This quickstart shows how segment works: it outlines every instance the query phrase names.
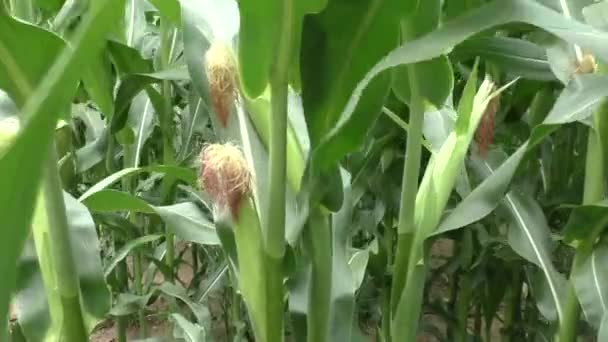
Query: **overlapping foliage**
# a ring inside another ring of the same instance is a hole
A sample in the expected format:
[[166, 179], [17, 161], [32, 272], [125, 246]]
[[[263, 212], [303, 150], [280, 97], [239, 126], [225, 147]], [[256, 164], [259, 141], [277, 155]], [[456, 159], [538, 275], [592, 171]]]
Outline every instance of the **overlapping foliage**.
[[608, 2], [552, 0], [359, 0], [129, 0], [69, 1], [0, 0], [0, 271], [0, 315], [11, 321], [0, 330], [0, 341], [77, 341], [115, 324], [117, 341], [127, 341], [127, 331], [135, 329], [138, 340], [156, 335], [149, 323], [169, 326], [158, 337], [188, 341], [216, 340], [301, 341], [407, 341], [424, 336], [440, 340], [571, 341], [586, 335], [608, 340], [605, 225], [608, 136], [608, 77]]

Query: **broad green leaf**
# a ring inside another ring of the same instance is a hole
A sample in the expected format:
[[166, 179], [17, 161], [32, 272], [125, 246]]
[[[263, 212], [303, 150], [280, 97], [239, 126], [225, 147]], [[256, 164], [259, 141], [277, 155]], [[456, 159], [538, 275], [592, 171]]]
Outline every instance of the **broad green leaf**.
[[146, 201], [129, 193], [116, 190], [106, 190], [108, 189], [98, 191], [91, 195], [81, 200], [81, 202], [87, 206], [92, 212], [103, 212], [126, 211], [138, 212], [150, 214], [154, 214], [154, 211]]
[[[510, 222], [508, 236], [509, 244], [517, 253], [540, 268], [547, 284], [552, 304], [552, 309], [542, 311], [543, 315], [550, 320], [562, 320], [563, 300], [565, 285], [565, 278], [557, 272], [552, 263], [551, 252], [551, 233], [542, 209], [536, 201], [530, 196], [518, 191], [512, 190], [504, 196], [502, 203], [509, 213]], [[483, 179], [496, 173], [496, 169], [506, 157], [504, 155], [493, 151], [496, 155], [485, 160], [474, 159], [473, 164], [476, 171]]]
[[199, 151], [194, 148], [199, 147], [194, 143], [197, 142], [196, 137], [204, 135], [208, 132], [207, 125], [209, 122], [209, 108], [205, 100], [200, 97], [196, 91], [192, 90], [190, 94], [188, 106], [182, 112], [181, 129], [180, 127], [181, 137], [181, 143], [178, 161], [182, 162], [194, 155], [198, 155]]
[[142, 73], [144, 74], [153, 72], [152, 62], [150, 60], [144, 59], [139, 51], [122, 43], [110, 40], [108, 43], [107, 48], [111, 56], [111, 58], [118, 71], [119, 76], [123, 77], [130, 74], [137, 73]]
[[545, 50], [541, 47], [531, 42], [522, 39], [506, 37], [476, 37], [468, 39], [456, 46], [450, 55], [451, 59], [460, 60], [472, 59], [478, 56], [485, 60], [489, 61], [500, 67], [503, 71], [512, 76], [518, 76], [529, 79], [544, 81], [554, 81], [555, 77], [549, 65]]
[[[164, 80], [169, 80], [176, 81], [189, 79], [187, 71], [185, 67], [180, 66], [171, 69], [159, 71], [152, 73], [143, 74], [135, 73], [124, 77], [118, 90], [115, 101], [115, 108], [116, 112], [111, 121], [111, 128], [114, 133], [122, 129], [128, 121], [128, 114], [131, 102], [136, 95], [143, 89], [147, 88], [150, 84], [160, 82]], [[152, 99], [151, 89], [148, 88], [148, 94]]]
[[137, 168], [141, 163], [144, 144], [151, 134], [154, 127], [154, 121], [155, 111], [151, 101], [145, 92], [140, 92], [132, 101], [128, 114], [126, 127], [122, 129], [130, 129], [133, 135], [134, 142], [124, 146], [124, 165], [129, 165]]
[[[419, 95], [436, 107], [441, 108], [452, 91], [454, 81], [451, 65], [446, 56], [442, 56], [426, 61], [422, 62], [410, 67], [415, 69], [415, 80]], [[441, 1], [437, 0], [429, 0], [419, 3], [414, 12], [408, 12], [401, 24], [401, 41], [406, 42], [415, 39], [436, 29], [439, 25], [441, 14]], [[408, 66], [401, 66], [393, 69], [392, 86], [393, 90], [400, 100], [406, 103], [410, 104], [410, 76], [408, 70]]]
[[601, 325], [599, 329], [598, 336], [598, 340], [604, 340], [608, 338], [608, 315], [604, 315], [603, 319], [602, 320]]
[[126, 0], [126, 6], [124, 12], [124, 27], [123, 25], [124, 33], [123, 40], [127, 46], [138, 49], [141, 47], [142, 41], [146, 33], [147, 22], [146, 21], [144, 7], [146, 4], [144, 0]]
[[547, 116], [543, 123], [547, 125], [554, 124], [552, 125], [567, 123], [577, 121], [581, 121], [590, 116], [593, 111], [608, 94], [608, 87], [606, 84], [608, 77], [604, 75], [596, 75], [584, 75], [572, 81], [557, 100], [552, 111]]
[[205, 16], [207, 13], [206, 9], [196, 1], [189, 0], [187, 1], [181, 1], [182, 25], [184, 45], [184, 55], [192, 82], [193, 88], [197, 91], [199, 96], [206, 101], [210, 98], [204, 60], [204, 54], [209, 48], [213, 39], [213, 34], [212, 29]]
[[[441, 108], [452, 91], [453, 83], [453, 72], [449, 60], [444, 55], [430, 60], [417, 63], [415, 66], [420, 94], [432, 104], [435, 108]], [[407, 66], [400, 66], [393, 69], [392, 88], [398, 98], [405, 103], [410, 104], [410, 81]]]
[[179, 329], [177, 335], [174, 331], [174, 337], [178, 337], [182, 338], [187, 342], [197, 342], [206, 340], [206, 336], [204, 328], [198, 324], [194, 324], [190, 322], [185, 318], [181, 315], [177, 313], [172, 313], [170, 318], [174, 323], [176, 327], [175, 329]]
[[[397, 45], [399, 34], [399, 21], [404, 13], [400, 1], [391, 0], [385, 1], [352, 1], [338, 0], [329, 2], [326, 8], [318, 14], [305, 17], [302, 41], [302, 55], [301, 68], [303, 105], [312, 148], [318, 148], [322, 138], [331, 130], [339, 119], [340, 113], [358, 82], [374, 64], [381, 57]], [[349, 133], [340, 141], [341, 149], [353, 148], [353, 142], [362, 140], [365, 134], [377, 116], [388, 92], [390, 77], [386, 74], [373, 81], [368, 90], [360, 99], [361, 105], [356, 111], [360, 120], [349, 125]], [[319, 163], [333, 166], [336, 159], [319, 159]]]
[[[284, 29], [291, 33], [290, 39], [292, 44], [292, 72], [296, 72], [297, 59], [300, 54], [299, 50], [303, 19], [306, 14], [319, 12], [326, 4], [328, 0], [295, 0], [284, 2], [269, 0], [257, 1], [253, 0], [238, 1], [240, 16], [239, 45], [238, 50], [239, 58], [239, 73], [244, 92], [251, 98], [259, 97], [267, 87], [272, 68], [275, 62], [276, 49], [279, 43], [280, 34], [284, 33], [277, 29], [277, 23], [288, 18], [284, 11], [290, 11], [289, 18], [290, 27]], [[298, 76], [290, 74], [292, 78]]]
[[342, 155], [352, 149], [346, 148], [340, 136], [351, 130], [355, 122], [359, 123], [365, 120], [369, 112], [360, 110], [365, 107], [365, 102], [360, 100], [366, 98], [367, 94], [371, 93], [376, 79], [382, 79], [381, 75], [383, 71], [400, 65], [415, 63], [434, 58], [449, 52], [452, 48], [478, 32], [500, 25], [513, 22], [522, 22], [537, 26], [558, 37], [570, 43], [575, 44], [594, 53], [597, 57], [603, 60], [608, 60], [608, 34], [578, 22], [566, 19], [563, 15], [533, 1], [523, 0], [503, 1], [497, 0], [455, 18], [445, 23], [438, 29], [418, 39], [407, 43], [392, 51], [373, 66], [371, 70], [360, 80], [338, 118], [332, 126], [330, 131], [323, 136], [314, 153], [313, 159], [329, 163], [339, 159]]
[[586, 205], [576, 207], [571, 213], [567, 223], [563, 230], [564, 238], [565, 242], [576, 247], [583, 241], [589, 241], [593, 243], [602, 233], [608, 221], [608, 202], [602, 200], [602, 202]]
[[119, 293], [116, 298], [116, 302], [110, 310], [109, 314], [113, 316], [126, 316], [135, 313], [140, 309], [145, 308], [150, 299], [155, 293], [154, 291], [150, 291], [145, 295], [140, 296], [128, 293]]
[[112, 95], [114, 83], [111, 72], [111, 67], [107, 57], [108, 55], [104, 50], [95, 57], [96, 58], [91, 59], [90, 64], [84, 72], [82, 77], [84, 86], [91, 98], [98, 106], [103, 113], [108, 117], [112, 117], [114, 110], [113, 97]]
[[[512, 178], [526, 150], [525, 146], [519, 149], [498, 168], [494, 170], [492, 176], [493, 182], [484, 181], [479, 185], [453, 210], [444, 218], [434, 234], [437, 235], [465, 226], [478, 220], [494, 210], [499, 202], [503, 199]], [[481, 163], [491, 164], [494, 158], [502, 158], [493, 153], [489, 153], [486, 161], [477, 161]]]
[[154, 207], [155, 211], [165, 222], [169, 230], [181, 239], [203, 245], [218, 244], [218, 240], [214, 225], [205, 217], [197, 206], [190, 202], [185, 202], [167, 206], [158, 206]]
[[584, 312], [586, 320], [591, 323], [591, 325], [597, 329], [601, 329], [603, 317], [606, 316], [608, 305], [608, 268], [608, 246], [604, 240], [596, 245], [591, 254], [585, 258], [583, 264], [579, 267], [575, 267], [571, 276], [571, 279], [574, 285], [578, 299]]
[[165, 294], [175, 298], [179, 299], [187, 305], [196, 318], [199, 324], [204, 324], [206, 320], [210, 319], [208, 310], [205, 306], [201, 304], [194, 301], [189, 297], [186, 289], [178, 285], [167, 282], [163, 282], [157, 289]]
[[[62, 326], [61, 321], [50, 321], [62, 317], [60, 297], [56, 290], [57, 287], [49, 250], [48, 229], [48, 222], [42, 197], [40, 197], [33, 223], [33, 233], [36, 249], [33, 250], [34, 245], [30, 243], [28, 251], [22, 257], [20, 272], [26, 278], [19, 281], [20, 286], [16, 296], [16, 303], [18, 310], [18, 318], [24, 334], [32, 341], [54, 341], [58, 338]], [[68, 194], [64, 194], [66, 204], [72, 249], [80, 283], [80, 287], [86, 326], [89, 332], [104, 318], [110, 307], [110, 297], [105, 282], [100, 256], [100, 246], [94, 223], [87, 209]]]
[[158, 166], [153, 166], [134, 168], [125, 168], [105, 178], [96, 184], [92, 186], [77, 199], [82, 202], [91, 196], [102, 190], [106, 189], [123, 178], [140, 173], [149, 173], [156, 172], [163, 173], [184, 181], [189, 184], [195, 185], [197, 181], [197, 174], [191, 169], [181, 167], [164, 165], [156, 165]]
[[126, 192], [111, 190], [99, 190], [92, 194], [81, 200], [91, 211], [102, 212], [127, 211], [159, 215], [166, 224], [167, 228], [183, 240], [205, 245], [214, 245], [219, 244], [219, 242], [215, 228], [203, 214], [200, 208], [190, 202], [185, 202], [167, 206], [152, 206], [142, 199]]
[[505, 196], [505, 204], [509, 210], [513, 221], [509, 228], [508, 240], [511, 246], [518, 254], [540, 267], [549, 288], [552, 304], [551, 311], [545, 309], [542, 313], [547, 319], [561, 321], [563, 317], [565, 289], [566, 289], [566, 280], [564, 276], [557, 272], [552, 263], [551, 254], [551, 234], [542, 210], [536, 201], [528, 196], [512, 191]]
[[[50, 32], [37, 27], [0, 14], [0, 88], [7, 92], [19, 108], [27, 101], [28, 97], [34, 90], [36, 85], [40, 83], [48, 70], [52, 66], [56, 56], [67, 46], [61, 38]], [[23, 41], [37, 42], [37, 44], [23, 44]], [[75, 91], [75, 85], [71, 84], [71, 89]]]
[[[4, 224], [12, 229], [0, 232], [0, 240], [2, 244], [0, 259], [0, 269], [5, 271], [4, 280], [0, 285], [0, 317], [7, 317], [8, 299], [15, 284], [15, 266], [26, 236], [33, 212], [45, 157], [57, 119], [72, 97], [79, 75], [79, 71], [84, 62], [92, 58], [101, 49], [104, 37], [119, 12], [121, 0], [97, 1], [91, 6], [89, 11], [83, 18], [73, 37], [71, 47], [63, 49], [59, 56], [52, 53], [45, 58], [34, 58], [29, 48], [24, 52], [22, 42], [18, 40], [17, 26], [6, 15], [0, 14], [0, 38], [2, 49], [0, 53], [0, 73], [12, 81], [13, 98], [22, 110], [22, 115], [26, 120], [20, 135], [6, 153], [0, 156], [0, 186], [3, 190], [0, 196], [0, 202], [5, 204], [0, 210], [0, 216], [6, 218]], [[10, 51], [20, 51], [29, 55], [19, 58]], [[43, 59], [54, 63], [41, 66], [39, 61]], [[0, 327], [0, 336], [4, 335], [5, 326]], [[29, 33], [31, 28], [24, 28]], [[41, 52], [38, 56], [46, 55]]]
[[177, 0], [149, 0], [159, 11], [162, 16], [170, 20], [174, 26], [179, 26], [181, 22], [181, 17], [179, 1]]
[[[288, 124], [287, 139], [287, 171], [287, 179], [293, 191], [297, 193], [300, 188], [301, 179], [304, 171], [305, 163], [305, 157], [290, 119]], [[252, 100], [248, 100], [246, 104], [246, 108], [258, 134], [262, 142], [267, 150], [270, 137], [270, 122], [271, 118], [270, 101], [270, 93], [266, 92], [261, 96]], [[298, 110], [295, 105], [294, 101], [289, 101], [288, 111], [291, 112]], [[290, 98], [298, 95], [291, 93]]]
[[112, 258], [105, 267], [104, 272], [105, 277], [109, 276], [119, 262], [123, 260], [134, 250], [147, 244], [157, 240], [163, 237], [163, 235], [156, 234], [154, 235], [145, 235], [128, 241], [116, 252]]
[[[352, 340], [355, 308], [355, 294], [359, 287], [360, 283], [357, 279], [357, 275], [353, 270], [350, 263], [354, 256], [351, 256], [350, 250], [350, 241], [354, 232], [352, 228], [353, 222], [353, 216], [357, 197], [350, 188], [350, 178], [345, 175], [343, 177], [345, 184], [345, 198], [341, 209], [332, 217], [333, 227], [332, 250], [331, 310], [330, 323], [330, 340], [335, 341], [344, 339], [349, 341]], [[309, 308], [308, 313], [314, 315], [315, 308]], [[367, 265], [366, 261], [362, 266], [364, 271]]]

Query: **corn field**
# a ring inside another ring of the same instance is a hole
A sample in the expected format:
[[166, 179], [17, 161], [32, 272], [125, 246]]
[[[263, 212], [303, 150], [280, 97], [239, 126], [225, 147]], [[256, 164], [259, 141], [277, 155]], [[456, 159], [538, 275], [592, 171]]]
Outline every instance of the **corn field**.
[[250, 341], [267, 342], [339, 342], [608, 341], [608, 200], [608, 0], [0, 0], [0, 319], [0, 342]]

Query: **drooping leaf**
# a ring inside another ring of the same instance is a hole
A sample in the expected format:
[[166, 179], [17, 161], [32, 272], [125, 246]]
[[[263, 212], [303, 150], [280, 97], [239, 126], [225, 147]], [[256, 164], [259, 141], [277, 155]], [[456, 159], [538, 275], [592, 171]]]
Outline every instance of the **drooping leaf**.
[[606, 286], [608, 279], [607, 259], [608, 257], [608, 246], [604, 240], [595, 247], [590, 255], [586, 257], [584, 261], [580, 267], [575, 267], [571, 276], [571, 281], [573, 282], [578, 300], [584, 312], [586, 320], [592, 324], [596, 329], [601, 329], [603, 319], [606, 315], [608, 306], [608, 286]]
[[[565, 279], [563, 275], [559, 274], [553, 265], [551, 255], [551, 233], [543, 212], [538, 203], [528, 195], [518, 191], [512, 190], [504, 196], [502, 203], [508, 210], [510, 221], [508, 236], [509, 243], [514, 250], [523, 257], [539, 267], [547, 284], [549, 298], [551, 298], [550, 305], [538, 307], [544, 310], [542, 314], [549, 320], [561, 320], [563, 316], [563, 300], [565, 285]], [[504, 154], [493, 151], [493, 157], [485, 160], [473, 159], [473, 166], [482, 179], [496, 173], [496, 169], [505, 159]]]
[[214, 226], [203, 214], [200, 208], [190, 202], [185, 202], [167, 206], [154, 206], [149, 204], [144, 200], [126, 192], [111, 190], [100, 190], [81, 200], [90, 210], [100, 212], [127, 211], [159, 215], [163, 221], [167, 224], [167, 228], [183, 240], [206, 245], [215, 245], [220, 243]]
[[[343, 108], [331, 130], [324, 134], [321, 142], [314, 153], [314, 160], [320, 160], [330, 163], [338, 159], [353, 148], [347, 148], [341, 138], [341, 134], [346, 134], [355, 123], [370, 126], [366, 119], [369, 112], [360, 110], [365, 107], [365, 102], [360, 100], [365, 99], [368, 94], [373, 92], [373, 84], [382, 78], [382, 73], [386, 70], [401, 65], [419, 62], [440, 56], [469, 37], [484, 30], [503, 24], [514, 22], [522, 22], [537, 26], [572, 44], [576, 44], [594, 53], [598, 59], [608, 60], [608, 34], [578, 22], [566, 19], [563, 15], [535, 2], [525, 0], [503, 1], [494, 1], [444, 23], [440, 28], [418, 39], [407, 43], [392, 51], [382, 59], [360, 80], [346, 104]], [[362, 139], [364, 135], [357, 135]]]
[[464, 60], [470, 58], [480, 57], [495, 64], [511, 76], [518, 76], [532, 80], [551, 81], [555, 79], [555, 77], [550, 69], [545, 50], [540, 46], [528, 41], [521, 39], [505, 37], [476, 37], [467, 40], [456, 46], [450, 56], [456, 60]]

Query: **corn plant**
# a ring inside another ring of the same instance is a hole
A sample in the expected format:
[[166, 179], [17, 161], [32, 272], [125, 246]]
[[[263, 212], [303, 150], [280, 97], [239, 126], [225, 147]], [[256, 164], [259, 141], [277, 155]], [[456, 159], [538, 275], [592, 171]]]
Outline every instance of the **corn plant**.
[[0, 268], [4, 276], [0, 286], [0, 341], [105, 341], [109, 335], [115, 341], [461, 341], [547, 341], [608, 340], [606, 271], [608, 207], [606, 203], [608, 2], [587, 0], [283, 0], [5, 0], [0, 3]]

